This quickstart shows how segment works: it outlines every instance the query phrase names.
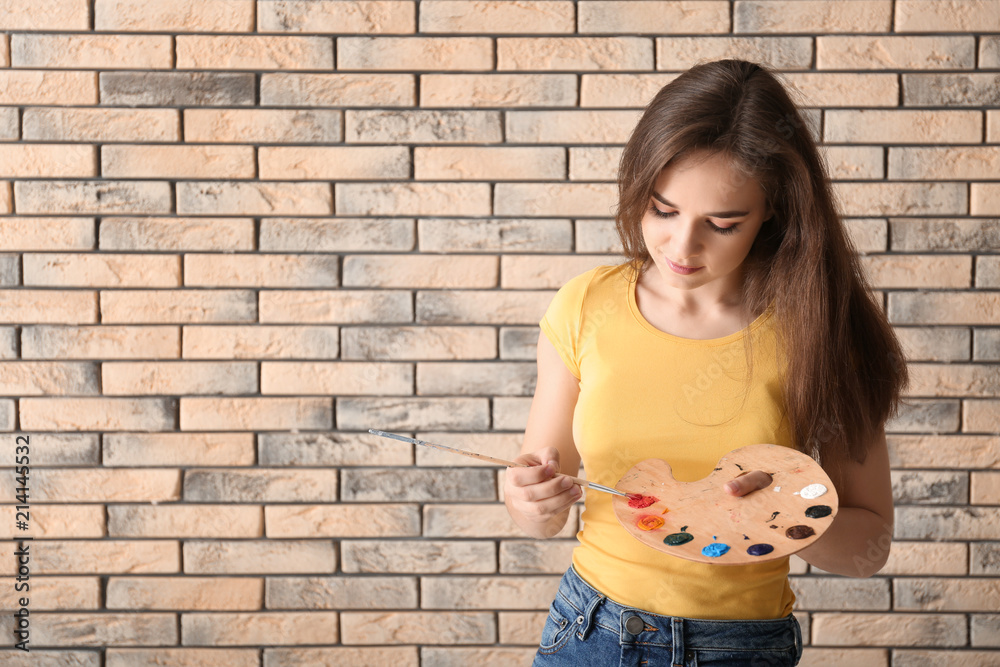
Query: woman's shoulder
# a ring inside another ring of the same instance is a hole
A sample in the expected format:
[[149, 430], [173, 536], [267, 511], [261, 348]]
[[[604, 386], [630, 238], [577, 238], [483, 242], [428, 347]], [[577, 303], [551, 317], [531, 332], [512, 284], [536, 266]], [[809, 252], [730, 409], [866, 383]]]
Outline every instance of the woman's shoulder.
[[601, 265], [577, 275], [566, 282], [560, 290], [567, 293], [576, 294], [582, 297], [596, 288], [599, 289], [616, 288], [629, 283], [631, 268], [627, 263], [621, 265]]

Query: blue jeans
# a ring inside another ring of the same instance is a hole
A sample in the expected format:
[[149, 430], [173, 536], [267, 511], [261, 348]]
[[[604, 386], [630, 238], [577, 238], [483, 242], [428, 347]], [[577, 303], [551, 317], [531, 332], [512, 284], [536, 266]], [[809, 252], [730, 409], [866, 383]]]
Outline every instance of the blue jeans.
[[571, 566], [562, 579], [555, 599], [551, 605], [533, 667], [660, 667], [780, 667], [796, 665], [801, 658], [802, 646], [800, 627], [794, 616], [770, 620], [708, 620], [663, 616], [624, 606], [609, 599], [585, 582]]

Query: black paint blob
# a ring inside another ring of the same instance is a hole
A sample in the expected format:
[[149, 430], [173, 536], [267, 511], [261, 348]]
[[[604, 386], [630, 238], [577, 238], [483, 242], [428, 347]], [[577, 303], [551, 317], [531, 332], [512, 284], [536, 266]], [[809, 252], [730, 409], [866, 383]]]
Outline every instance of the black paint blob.
[[816, 505], [808, 508], [805, 512], [805, 517], [816, 519], [828, 516], [832, 513], [832, 508], [825, 505]]
[[693, 535], [686, 532], [681, 532], [668, 535], [664, 538], [663, 542], [668, 545], [672, 546], [676, 546], [684, 544], [693, 540]]
[[747, 554], [754, 556], [762, 556], [772, 552], [774, 548], [771, 544], [761, 543], [759, 544], [754, 544], [747, 548]]
[[791, 539], [804, 539], [813, 536], [815, 533], [814, 529], [808, 526], [802, 525], [798, 525], [790, 527], [786, 531], [786, 536]]

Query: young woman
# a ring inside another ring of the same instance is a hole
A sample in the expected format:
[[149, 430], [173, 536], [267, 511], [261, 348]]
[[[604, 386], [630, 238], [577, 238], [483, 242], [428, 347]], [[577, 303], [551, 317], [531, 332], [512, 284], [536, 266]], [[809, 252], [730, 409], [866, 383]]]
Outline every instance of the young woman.
[[[538, 379], [519, 460], [530, 467], [507, 469], [504, 498], [512, 518], [531, 536], [545, 538], [560, 532], [581, 492], [557, 472], [575, 473], [582, 460], [588, 479], [612, 487], [632, 465], [646, 458], [666, 459], [681, 482], [705, 478], [725, 453], [749, 444], [773, 443], [803, 450], [816, 458], [835, 483], [841, 506], [828, 532], [798, 555], [823, 571], [861, 578], [877, 573], [888, 557], [893, 510], [884, 423], [894, 413], [907, 377], [901, 350], [878, 302], [873, 300], [835, 207], [827, 174], [803, 119], [781, 84], [767, 68], [738, 59], [698, 64], [663, 88], [648, 106], [624, 149], [620, 165], [617, 228], [628, 262], [599, 268], [574, 278], [558, 292], [542, 321], [537, 353]], [[788, 583], [788, 558], [743, 566], [708, 565], [680, 559], [640, 544], [617, 523], [608, 494], [588, 493], [572, 565], [563, 578], [543, 632], [535, 665], [795, 665], [803, 648]], [[755, 471], [729, 481], [722, 491], [740, 496], [769, 485], [767, 472]]]

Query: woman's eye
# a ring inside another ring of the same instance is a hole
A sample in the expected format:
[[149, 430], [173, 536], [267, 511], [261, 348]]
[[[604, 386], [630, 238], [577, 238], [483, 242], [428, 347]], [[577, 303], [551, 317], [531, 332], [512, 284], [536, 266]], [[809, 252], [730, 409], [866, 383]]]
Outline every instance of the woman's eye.
[[[708, 224], [712, 231], [724, 235], [728, 235], [736, 233], [738, 230], [738, 225], [734, 225], [727, 227], [719, 227], [710, 221], [706, 220], [707, 225]], [[655, 206], [650, 205], [650, 211], [654, 216], [662, 218], [670, 218], [678, 214], [676, 211], [665, 212], [659, 209]]]
[[725, 235], [733, 234], [737, 232], [737, 225], [733, 225], [729, 227], [719, 227], [714, 224], [709, 220], [708, 223], [712, 229], [714, 231], [720, 234]]
[[655, 206], [651, 206], [650, 210], [655, 216], [663, 218], [669, 218], [677, 214], [675, 212], [666, 212], [659, 209]]

